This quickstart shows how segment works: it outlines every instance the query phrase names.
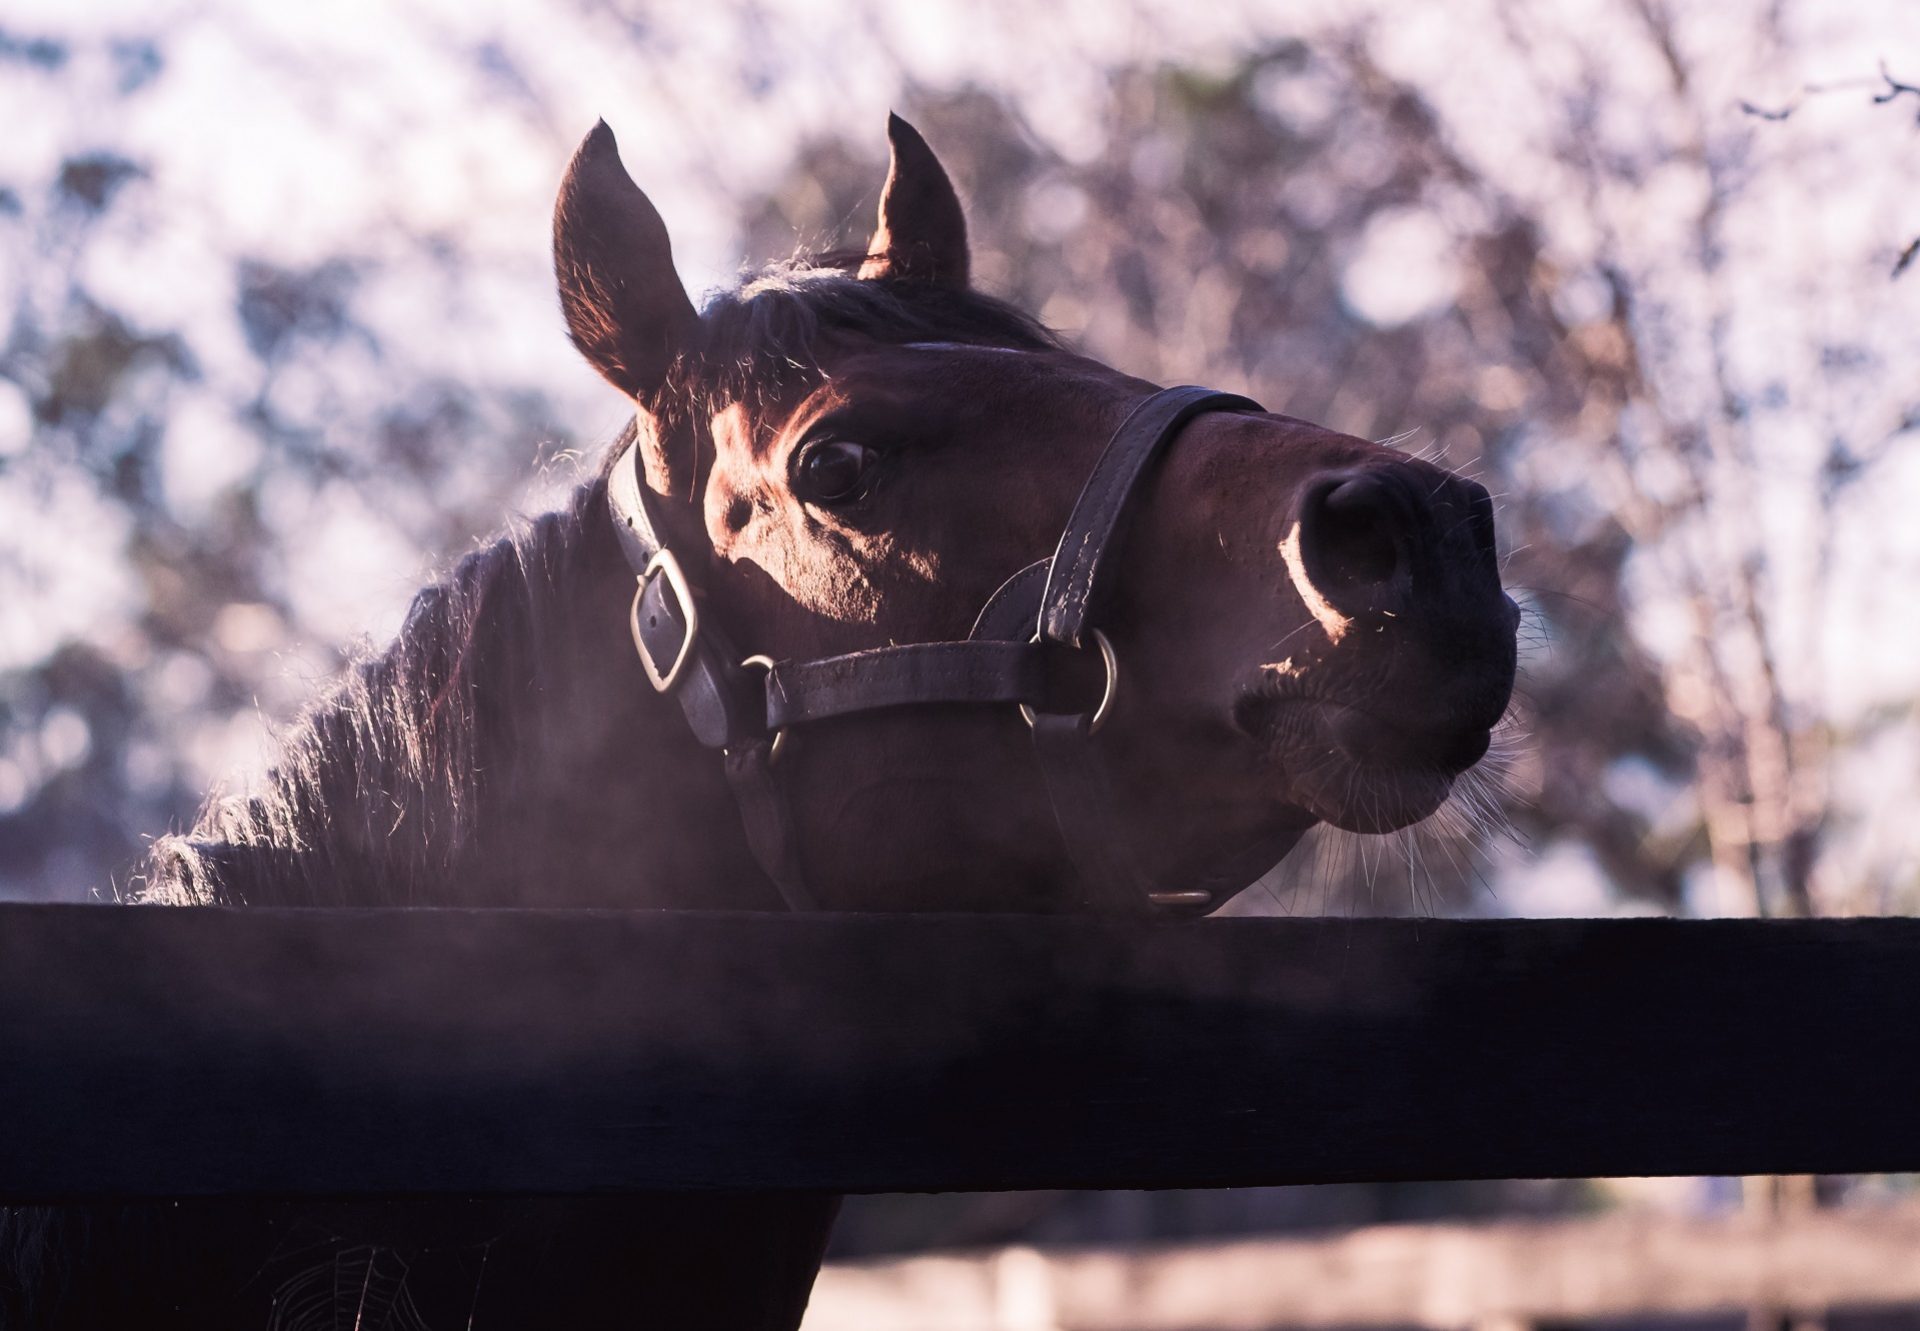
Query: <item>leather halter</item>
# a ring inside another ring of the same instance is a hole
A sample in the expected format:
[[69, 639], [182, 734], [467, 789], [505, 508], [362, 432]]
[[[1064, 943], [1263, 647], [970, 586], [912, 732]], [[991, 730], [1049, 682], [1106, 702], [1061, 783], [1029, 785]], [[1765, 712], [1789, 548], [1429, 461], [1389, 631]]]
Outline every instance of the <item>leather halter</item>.
[[[1107, 914], [1199, 913], [1265, 871], [1274, 861], [1258, 846], [1201, 885], [1163, 891], [1142, 877], [1117, 814], [1104, 763], [1091, 739], [1112, 700], [1120, 667], [1110, 645], [1092, 622], [1112, 590], [1119, 539], [1150, 465], [1196, 415], [1212, 412], [1260, 412], [1263, 408], [1246, 398], [1192, 385], [1158, 391], [1140, 402], [1114, 433], [1083, 486], [1053, 555], [1016, 573], [988, 600], [967, 640], [895, 646], [800, 662], [743, 657], [721, 628], [700, 614], [700, 594], [654, 518], [635, 445], [617, 461], [609, 479], [610, 504], [623, 551], [639, 582], [629, 614], [634, 643], [651, 684], [676, 698], [700, 744], [721, 751], [753, 854], [792, 910], [818, 906], [801, 873], [791, 813], [774, 770], [788, 730], [827, 718], [902, 706], [938, 704], [1018, 705], [1027, 721], [1055, 817], [1079, 880], [1082, 905]], [[1106, 678], [1098, 705], [1079, 711], [1059, 710], [1063, 679], [1086, 672], [1071, 661], [1097, 647]]]

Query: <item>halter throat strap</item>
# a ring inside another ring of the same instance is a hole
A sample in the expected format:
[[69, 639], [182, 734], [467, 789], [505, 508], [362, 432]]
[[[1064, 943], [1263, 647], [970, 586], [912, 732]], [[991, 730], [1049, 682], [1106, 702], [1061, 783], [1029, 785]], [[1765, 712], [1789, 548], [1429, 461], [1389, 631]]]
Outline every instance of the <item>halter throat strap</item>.
[[1117, 429], [1091, 471], [1051, 557], [1017, 573], [990, 599], [967, 640], [895, 646], [806, 661], [743, 658], [722, 628], [701, 612], [703, 593], [665, 537], [633, 445], [617, 461], [609, 479], [609, 503], [622, 550], [637, 579], [628, 617], [636, 650], [652, 687], [675, 698], [699, 743], [721, 751], [751, 849], [790, 910], [818, 908], [800, 865], [795, 826], [776, 766], [790, 728], [865, 711], [931, 704], [1017, 705], [1027, 718], [1053, 813], [1078, 878], [1082, 905], [1097, 912], [1128, 915], [1201, 913], [1272, 865], [1263, 848], [1236, 858], [1225, 880], [1163, 888], [1141, 874], [1095, 736], [1117, 684], [1119, 665], [1097, 623], [1116, 577], [1118, 547], [1152, 465], [1192, 419], [1208, 412], [1259, 412], [1263, 408], [1246, 398], [1192, 385], [1158, 391], [1140, 402]]

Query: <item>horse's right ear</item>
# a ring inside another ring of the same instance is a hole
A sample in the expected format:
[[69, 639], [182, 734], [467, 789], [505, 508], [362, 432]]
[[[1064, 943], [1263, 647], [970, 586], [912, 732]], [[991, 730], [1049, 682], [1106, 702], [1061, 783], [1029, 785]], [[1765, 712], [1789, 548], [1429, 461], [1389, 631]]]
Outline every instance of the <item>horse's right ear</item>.
[[656, 209], [625, 171], [612, 132], [604, 120], [597, 123], [576, 152], [560, 188], [554, 215], [554, 260], [562, 308], [573, 343], [605, 378], [644, 405], [663, 386], [671, 363], [692, 338], [699, 319], [674, 270], [668, 233]]

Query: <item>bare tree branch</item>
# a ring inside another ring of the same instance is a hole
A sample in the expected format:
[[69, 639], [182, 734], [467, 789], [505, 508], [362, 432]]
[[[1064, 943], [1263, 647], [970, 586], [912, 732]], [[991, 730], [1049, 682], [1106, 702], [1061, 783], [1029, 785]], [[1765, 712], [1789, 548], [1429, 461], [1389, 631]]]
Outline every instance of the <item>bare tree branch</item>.
[[1890, 275], [1893, 278], [1898, 278], [1920, 255], [1920, 236], [1916, 236], [1903, 250], [1897, 258]]
[[1784, 104], [1771, 107], [1743, 99], [1737, 103], [1744, 113], [1765, 120], [1775, 122], [1785, 121], [1795, 114], [1808, 99], [1830, 93], [1871, 88], [1880, 89], [1871, 99], [1875, 105], [1892, 102], [1901, 95], [1910, 93], [1920, 97], [1920, 87], [1897, 80], [1892, 76], [1884, 59], [1879, 64], [1879, 79], [1860, 77], [1821, 83], [1807, 83]]
[[1920, 98], [1920, 86], [1896, 80], [1889, 71], [1885, 61], [1880, 61], [1879, 72], [1887, 87], [1872, 99], [1875, 105], [1890, 103], [1903, 94], [1912, 94]]

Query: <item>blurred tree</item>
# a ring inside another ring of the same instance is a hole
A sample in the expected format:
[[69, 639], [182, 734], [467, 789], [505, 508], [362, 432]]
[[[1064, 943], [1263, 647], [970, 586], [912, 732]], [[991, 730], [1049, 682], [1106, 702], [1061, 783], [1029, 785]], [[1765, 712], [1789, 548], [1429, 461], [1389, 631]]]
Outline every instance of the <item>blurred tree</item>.
[[[1808, 196], [1856, 169], [1834, 146], [1741, 116], [1752, 105], [1729, 94], [1729, 75], [1788, 70], [1807, 14], [1775, 5], [1741, 33], [1740, 60], [1731, 61], [1719, 35], [1660, 0], [1619, 5], [1619, 36], [1654, 74], [1629, 93], [1611, 53], [1587, 44], [1574, 51], [1571, 85], [1542, 92], [1558, 176], [1582, 206], [1590, 231], [1586, 257], [1606, 296], [1573, 341], [1583, 351], [1594, 489], [1641, 553], [1641, 607], [1663, 614], [1661, 677], [1666, 703], [1692, 734], [1700, 837], [1717, 889], [1711, 908], [1731, 914], [1812, 914], [1824, 909], [1885, 909], [1888, 898], [1822, 869], [1837, 813], [1834, 790], [1841, 751], [1889, 720], [1910, 726], [1910, 707], [1862, 715], [1834, 684], [1851, 666], [1837, 642], [1851, 627], [1835, 615], [1862, 569], [1838, 557], [1849, 517], [1886, 521], [1864, 501], [1874, 478], [1920, 423], [1913, 383], [1895, 368], [1905, 347], [1870, 321], [1887, 268], [1878, 263], [1831, 271], [1822, 262], [1831, 238]], [[1505, 29], [1517, 61], [1527, 68], [1565, 68], [1565, 39], [1517, 10]], [[1881, 83], [1857, 81], [1884, 103], [1903, 91], [1883, 70]], [[1640, 114], [1629, 129], [1616, 108], [1631, 96]]]
[[[0, 895], [75, 898], [106, 892], [152, 834], [185, 820], [215, 777], [262, 727], [259, 709], [284, 716], [312, 680], [333, 671], [350, 648], [333, 625], [308, 623], [290, 585], [337, 511], [359, 505], [404, 536], [395, 558], [414, 563], [492, 529], [524, 483], [526, 461], [554, 415], [536, 383], [459, 384], [423, 369], [413, 349], [383, 346], [359, 311], [363, 292], [383, 263], [368, 254], [339, 254], [299, 267], [236, 251], [219, 254], [228, 285], [226, 326], [160, 324], [112, 304], [95, 281], [101, 255], [130, 233], [163, 231], [172, 222], [148, 198], [158, 167], [90, 143], [85, 123], [43, 176], [0, 181], [0, 245], [24, 262], [6, 275], [11, 308], [0, 353], [0, 481], [7, 501], [0, 571], [17, 591], [0, 625]], [[161, 43], [118, 36], [70, 41], [0, 32], [0, 77], [35, 81], [49, 100], [139, 102], [166, 73]], [[411, 266], [460, 272], [461, 254], [443, 236], [386, 237]], [[197, 338], [222, 344], [203, 356]]]

